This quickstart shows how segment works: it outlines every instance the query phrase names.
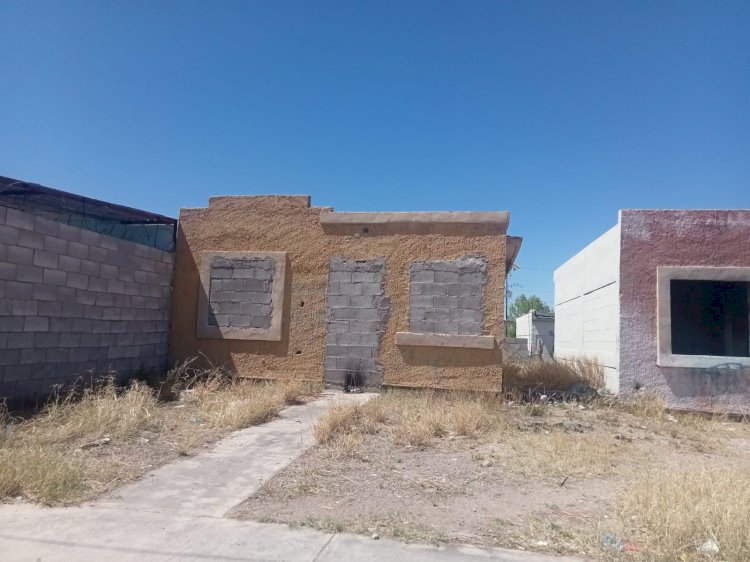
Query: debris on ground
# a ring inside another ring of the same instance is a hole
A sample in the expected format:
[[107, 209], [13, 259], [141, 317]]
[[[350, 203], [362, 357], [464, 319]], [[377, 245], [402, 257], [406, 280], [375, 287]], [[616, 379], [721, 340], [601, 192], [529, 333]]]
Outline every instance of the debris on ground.
[[714, 555], [719, 553], [720, 549], [717, 541], [712, 538], [709, 538], [702, 543], [697, 549], [700, 553], [708, 555]]
[[602, 536], [602, 544], [606, 547], [611, 548], [617, 551], [624, 551], [625, 546], [622, 540], [615, 535], [608, 532], [605, 532]]
[[79, 449], [88, 449], [108, 444], [112, 441], [110, 437], [103, 437], [103, 438], [87, 443], [82, 444]]

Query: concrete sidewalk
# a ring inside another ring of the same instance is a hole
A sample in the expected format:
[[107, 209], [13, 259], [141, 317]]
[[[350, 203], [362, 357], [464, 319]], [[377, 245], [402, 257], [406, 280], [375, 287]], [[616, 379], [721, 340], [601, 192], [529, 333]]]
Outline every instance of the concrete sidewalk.
[[390, 540], [374, 540], [359, 535], [330, 534], [303, 528], [293, 529], [284, 526], [234, 520], [223, 516], [254, 492], [269, 478], [313, 444], [312, 427], [318, 416], [334, 403], [368, 399], [370, 395], [349, 395], [327, 392], [322, 399], [285, 410], [280, 418], [263, 425], [236, 432], [208, 452], [160, 468], [133, 484], [102, 500], [77, 508], [45, 508], [25, 504], [0, 506], [0, 560], [7, 561], [170, 561], [220, 561], [311, 562], [403, 560], [416, 562], [447, 561], [548, 562], [561, 559], [502, 549], [483, 549], [466, 546], [435, 547], [424, 545], [410, 545]]
[[326, 391], [322, 399], [285, 409], [278, 418], [268, 423], [235, 432], [219, 442], [209, 451], [162, 467], [150, 473], [140, 480], [115, 492], [112, 496], [98, 501], [93, 505], [110, 508], [201, 516], [222, 516], [255, 492], [261, 485], [314, 444], [312, 429], [315, 421], [326, 409], [335, 404], [369, 400], [374, 394], [348, 394]]

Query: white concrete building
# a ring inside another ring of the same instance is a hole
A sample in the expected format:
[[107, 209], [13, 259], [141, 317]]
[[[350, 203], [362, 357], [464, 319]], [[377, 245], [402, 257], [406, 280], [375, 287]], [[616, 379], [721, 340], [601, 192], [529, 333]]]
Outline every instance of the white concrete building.
[[605, 386], [612, 392], [619, 392], [619, 311], [620, 253], [620, 223], [612, 228], [554, 271], [555, 292], [554, 296], [556, 321], [555, 356], [559, 358], [587, 357], [598, 361], [604, 368]]
[[526, 339], [529, 356], [534, 356], [544, 358], [550, 358], [554, 356], [555, 320], [555, 314], [539, 312], [532, 310], [530, 312], [517, 318], [515, 322], [516, 326], [516, 338]]
[[555, 270], [555, 358], [586, 357], [597, 360], [604, 368], [607, 389], [626, 396], [644, 390], [660, 395], [669, 408], [746, 414], [750, 412], [750, 241], [750, 210], [621, 210], [616, 225]]

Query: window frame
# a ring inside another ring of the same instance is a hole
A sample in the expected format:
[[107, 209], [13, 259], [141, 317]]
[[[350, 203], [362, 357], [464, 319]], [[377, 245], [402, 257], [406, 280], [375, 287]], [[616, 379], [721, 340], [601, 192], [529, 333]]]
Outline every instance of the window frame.
[[750, 267], [741, 267], [729, 266], [725, 267], [705, 266], [658, 266], [657, 274], [657, 366], [665, 367], [699, 368], [703, 369], [712, 368], [729, 363], [750, 367], [750, 357], [709, 355], [685, 355], [672, 353], [671, 280], [698, 281], [709, 281], [750, 283]]
[[[217, 339], [272, 341], [280, 341], [282, 337], [282, 325], [287, 263], [287, 252], [217, 251], [206, 251], [201, 253], [199, 297], [196, 324], [196, 334], [197, 338]], [[246, 328], [215, 326], [208, 323], [208, 317], [210, 309], [209, 296], [210, 292], [211, 266], [213, 259], [218, 257], [230, 260], [237, 259], [269, 259], [273, 261], [275, 266], [271, 292], [272, 296], [272, 312], [271, 323], [268, 328]]]

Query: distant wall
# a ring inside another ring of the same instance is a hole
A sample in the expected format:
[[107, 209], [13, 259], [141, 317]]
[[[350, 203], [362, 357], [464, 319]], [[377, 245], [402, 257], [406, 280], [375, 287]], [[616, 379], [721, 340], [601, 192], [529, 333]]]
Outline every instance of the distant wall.
[[529, 355], [538, 355], [541, 351], [541, 356], [547, 358], [554, 356], [555, 324], [555, 317], [540, 317], [535, 315], [534, 310], [520, 317], [515, 320], [516, 328], [516, 337], [526, 339], [527, 343], [527, 350]]
[[555, 358], [587, 357], [596, 360], [604, 367], [605, 385], [613, 392], [619, 392], [618, 372], [619, 366], [619, 314], [620, 268], [620, 228], [619, 223], [557, 269], [554, 274], [555, 288]]
[[101, 375], [114, 371], [121, 379], [140, 373], [163, 370], [167, 366], [173, 254], [49, 220], [0, 205], [0, 397], [23, 398], [48, 393], [52, 385], [71, 382], [81, 376]]
[[750, 409], [750, 368], [729, 357], [715, 357], [715, 364], [709, 368], [661, 367], [657, 364], [657, 268], [661, 266], [750, 267], [750, 210], [684, 211], [656, 210], [622, 210], [621, 215], [622, 241], [621, 272], [620, 384], [623, 394], [630, 394], [640, 387], [659, 393], [670, 407], [681, 409], [738, 412], [748, 413]]
[[525, 362], [530, 360], [528, 349], [529, 344], [527, 338], [505, 338], [503, 345], [503, 360], [506, 362]]

